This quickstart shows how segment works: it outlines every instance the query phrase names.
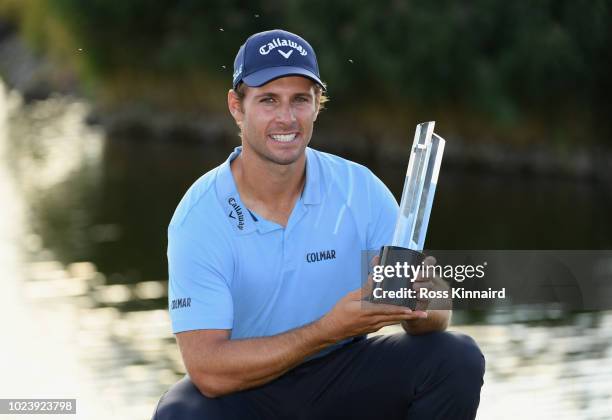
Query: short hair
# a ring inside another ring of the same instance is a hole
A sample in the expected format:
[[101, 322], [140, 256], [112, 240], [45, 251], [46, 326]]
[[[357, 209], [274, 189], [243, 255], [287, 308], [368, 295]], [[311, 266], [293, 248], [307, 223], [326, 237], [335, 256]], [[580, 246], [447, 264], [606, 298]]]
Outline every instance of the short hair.
[[[325, 93], [325, 89], [326, 85], [325, 84], [322, 86], [317, 83], [312, 83], [314, 84], [315, 92], [319, 94], [319, 111], [323, 110], [325, 106], [324, 104], [329, 101], [329, 97]], [[234, 90], [237, 96], [241, 103], [242, 103], [246, 95], [246, 87], [248, 87], [244, 82], [240, 82]]]

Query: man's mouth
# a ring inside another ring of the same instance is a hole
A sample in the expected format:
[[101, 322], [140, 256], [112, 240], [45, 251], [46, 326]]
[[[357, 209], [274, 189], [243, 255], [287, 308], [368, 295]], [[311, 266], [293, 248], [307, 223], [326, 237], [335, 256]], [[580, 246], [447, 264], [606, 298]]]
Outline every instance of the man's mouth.
[[273, 139], [275, 141], [283, 143], [288, 143], [292, 141], [297, 137], [297, 133], [291, 133], [287, 134], [272, 134], [268, 136]]

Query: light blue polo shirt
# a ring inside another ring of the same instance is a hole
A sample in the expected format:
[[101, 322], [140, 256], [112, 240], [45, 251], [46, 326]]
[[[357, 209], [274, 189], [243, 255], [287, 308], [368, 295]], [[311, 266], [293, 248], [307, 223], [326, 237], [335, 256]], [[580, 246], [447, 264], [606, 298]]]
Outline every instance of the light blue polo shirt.
[[391, 241], [398, 211], [397, 202], [386, 186], [366, 167], [330, 154], [306, 148], [306, 180], [304, 189], [291, 214], [286, 227], [267, 220], [249, 210], [242, 204], [229, 164], [242, 150], [238, 146], [224, 163], [205, 174], [191, 186], [176, 209], [168, 229], [169, 307], [174, 333], [200, 329], [231, 329], [231, 339], [269, 336], [302, 326], [318, 319], [330, 310], [340, 298], [361, 285], [361, 251], [376, 250]]

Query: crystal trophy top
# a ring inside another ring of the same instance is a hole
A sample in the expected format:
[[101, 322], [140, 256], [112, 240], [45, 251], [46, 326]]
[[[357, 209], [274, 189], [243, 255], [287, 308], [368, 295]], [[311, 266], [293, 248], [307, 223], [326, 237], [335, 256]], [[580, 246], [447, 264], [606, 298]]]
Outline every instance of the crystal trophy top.
[[423, 251], [426, 234], [445, 145], [445, 140], [433, 132], [435, 121], [421, 123], [417, 125], [412, 147], [400, 204], [400, 210], [393, 237], [392, 245], [417, 251]]

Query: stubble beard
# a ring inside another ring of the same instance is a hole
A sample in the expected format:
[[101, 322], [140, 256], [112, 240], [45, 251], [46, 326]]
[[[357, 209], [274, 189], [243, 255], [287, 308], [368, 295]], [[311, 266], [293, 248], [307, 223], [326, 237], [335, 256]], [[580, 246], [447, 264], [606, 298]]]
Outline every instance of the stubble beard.
[[[304, 146], [300, 148], [300, 152], [295, 154], [294, 156], [288, 156], [284, 158], [279, 156], [274, 155], [274, 153], [265, 149], [265, 147], [259, 147], [248, 142], [249, 141], [244, 141], [249, 145], [249, 149], [250, 149], [261, 159], [266, 162], [272, 163], [277, 165], [286, 166], [290, 165], [298, 161], [303, 154], [305, 153], [305, 149], [308, 143]], [[267, 137], [264, 141], [268, 141]]]

